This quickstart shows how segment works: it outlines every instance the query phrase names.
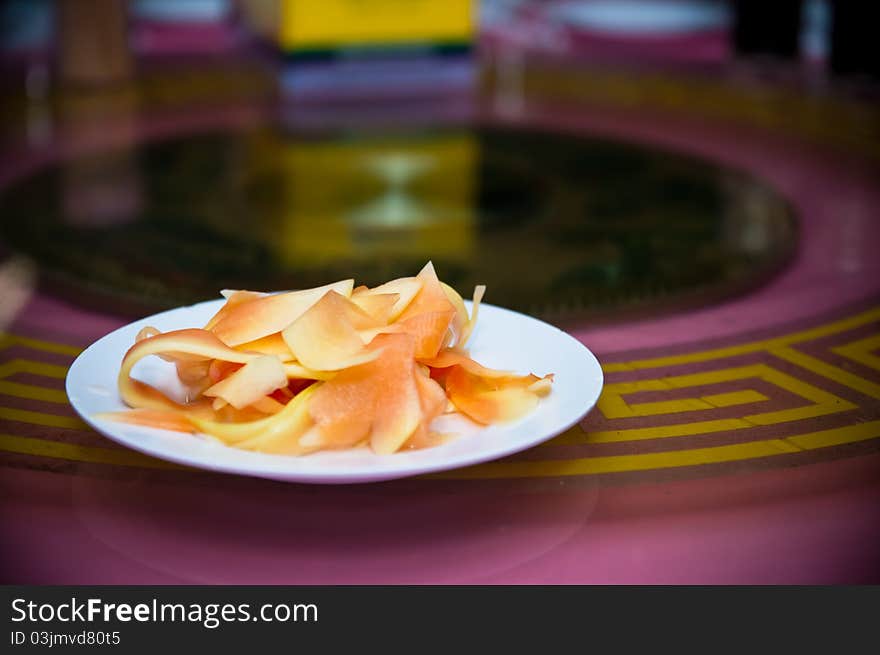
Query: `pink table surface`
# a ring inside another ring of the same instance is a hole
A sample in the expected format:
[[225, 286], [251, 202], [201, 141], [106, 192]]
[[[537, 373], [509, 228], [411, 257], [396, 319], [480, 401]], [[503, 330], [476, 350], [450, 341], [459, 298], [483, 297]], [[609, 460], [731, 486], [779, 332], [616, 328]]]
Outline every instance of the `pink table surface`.
[[[0, 426], [0, 520], [4, 529], [0, 557], [4, 581], [39, 583], [808, 583], [880, 582], [880, 373], [871, 339], [878, 335], [880, 277], [877, 169], [860, 158], [757, 129], [601, 108], [573, 112], [550, 106], [534, 106], [511, 120], [657, 145], [751, 171], [794, 204], [802, 235], [794, 262], [786, 271], [753, 293], [697, 310], [620, 324], [585, 327], [574, 332], [604, 363], [609, 394], [621, 383], [721, 371], [721, 387], [703, 377], [685, 392], [625, 397], [630, 404], [744, 388], [732, 370], [748, 366], [777, 371], [766, 379], [749, 378], [746, 387], [768, 395], [765, 403], [662, 415], [619, 417], [600, 407], [569, 435], [507, 460], [447, 475], [362, 486], [323, 487], [286, 484], [163, 468], [152, 460], [138, 459], [74, 422], [70, 407], [1, 395]], [[79, 347], [122, 324], [119, 318], [84, 310], [62, 298], [38, 294], [28, 300], [6, 332], [12, 337], [0, 353], [4, 362], [24, 359], [66, 367]], [[261, 116], [241, 109], [216, 116], [136, 124], [138, 139], [212, 124], [241, 126]], [[110, 128], [86, 143], [60, 144], [30, 161], [8, 150], [0, 166], [0, 181], [7, 183], [41, 162], [114, 139]], [[807, 387], [830, 395], [845, 408], [804, 419], [795, 412], [761, 420], [743, 418], [827, 402], [798, 396]], [[24, 411], [60, 417], [54, 426], [22, 420]], [[867, 343], [853, 359], [836, 352], [855, 343]], [[734, 421], [727, 429], [709, 429], [707, 421]], [[690, 427], [664, 438], [663, 429], [684, 424]], [[799, 355], [813, 362], [805, 367], [790, 359]], [[793, 383], [779, 390], [779, 373]], [[61, 390], [60, 379], [40, 383]], [[18, 383], [35, 384], [25, 372]]]

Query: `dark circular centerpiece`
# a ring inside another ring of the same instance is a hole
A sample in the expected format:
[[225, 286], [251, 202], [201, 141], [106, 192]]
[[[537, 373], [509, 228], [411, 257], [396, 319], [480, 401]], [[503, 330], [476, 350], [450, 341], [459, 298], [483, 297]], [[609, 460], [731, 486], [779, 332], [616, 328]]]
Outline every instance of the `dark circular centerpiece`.
[[488, 285], [487, 301], [556, 321], [661, 310], [720, 298], [754, 286], [779, 269], [793, 250], [795, 227], [789, 208], [771, 189], [745, 174], [668, 152], [548, 132], [491, 128], [406, 129], [307, 135], [269, 128], [197, 134], [61, 161], [4, 190], [0, 202], [4, 242], [38, 259], [48, 283], [85, 302], [99, 300], [103, 308], [135, 314], [215, 297], [221, 288], [285, 289], [312, 286], [349, 276], [369, 285], [415, 273], [430, 258], [443, 278], [466, 294], [477, 282]]

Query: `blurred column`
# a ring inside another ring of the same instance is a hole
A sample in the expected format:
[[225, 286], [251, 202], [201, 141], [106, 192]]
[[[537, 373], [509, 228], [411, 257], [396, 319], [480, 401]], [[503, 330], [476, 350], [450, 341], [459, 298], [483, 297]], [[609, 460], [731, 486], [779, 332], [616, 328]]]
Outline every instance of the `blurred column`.
[[58, 68], [63, 83], [74, 85], [100, 85], [127, 80], [132, 74], [132, 63], [127, 34], [128, 4], [125, 0], [57, 0], [57, 23], [59, 39], [59, 55]]
[[107, 227], [135, 219], [139, 214], [142, 203], [142, 181], [135, 148], [138, 113], [138, 94], [133, 76], [134, 68], [128, 37], [128, 3], [124, 0], [58, 0], [57, 9], [58, 46], [56, 67], [60, 83], [58, 102], [59, 123], [64, 143], [72, 154], [64, 163], [61, 192], [66, 222], [79, 227]]
[[802, 64], [803, 78], [807, 88], [820, 93], [827, 92], [829, 77], [829, 65], [831, 42], [831, 5], [830, 0], [804, 0], [799, 42], [800, 54]]
[[517, 45], [503, 46], [496, 49], [494, 63], [495, 88], [493, 96], [495, 108], [501, 115], [508, 117], [518, 117], [522, 115], [525, 109], [525, 62], [524, 53]]
[[824, 67], [827, 63], [830, 49], [831, 31], [831, 9], [829, 0], [805, 0], [803, 10], [800, 39], [800, 48], [802, 57], [808, 65], [816, 67]]
[[[47, 145], [52, 138], [52, 121], [51, 104], [49, 96], [50, 76], [49, 58], [53, 40], [52, 27], [55, 6], [49, 0], [1, 0], [0, 5], [0, 73], [10, 101], [21, 89], [24, 94], [20, 115], [16, 101], [7, 102], [6, 120], [0, 123], [0, 139], [11, 138], [14, 142], [22, 138], [27, 145], [39, 148]], [[20, 80], [23, 86], [17, 87]]]

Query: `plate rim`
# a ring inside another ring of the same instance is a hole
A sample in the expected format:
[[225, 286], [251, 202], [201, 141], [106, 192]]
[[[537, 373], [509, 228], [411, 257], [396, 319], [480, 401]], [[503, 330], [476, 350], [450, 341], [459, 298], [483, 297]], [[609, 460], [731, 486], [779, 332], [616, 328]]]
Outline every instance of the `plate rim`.
[[[304, 456], [278, 455], [245, 451], [218, 443], [218, 446], [242, 453], [247, 459], [256, 458], [267, 463], [265, 467], [254, 467], [255, 462], [237, 466], [229, 462], [208, 460], [159, 448], [115, 435], [105, 425], [110, 422], [96, 419], [85, 411], [76, 399], [77, 389], [72, 389], [72, 380], [79, 368], [85, 365], [96, 350], [100, 350], [102, 342], [110, 340], [124, 330], [132, 330], [133, 326], [180, 312], [215, 305], [219, 308], [226, 301], [221, 298], [181, 306], [130, 321], [97, 339], [81, 352], [71, 364], [65, 377], [65, 392], [73, 409], [84, 422], [104, 437], [123, 447], [160, 460], [202, 471], [267, 479], [284, 482], [310, 484], [364, 484], [418, 476], [463, 468], [497, 460], [532, 448], [553, 438], [573, 427], [595, 408], [604, 386], [604, 372], [597, 357], [583, 342], [554, 325], [523, 313], [488, 303], [482, 303], [479, 308], [511, 315], [517, 319], [535, 322], [553, 330], [557, 335], [583, 351], [595, 376], [595, 392], [585, 406], [545, 435], [525, 442], [513, 441], [509, 446], [487, 450], [467, 451], [455, 457], [424, 462], [406, 468], [381, 466], [371, 470], [339, 471], [330, 469], [320, 470], [285, 470], [276, 463], [301, 461]], [[135, 429], [164, 435], [175, 434], [171, 431], [143, 426], [129, 426]], [[411, 453], [396, 453], [389, 455], [374, 455], [390, 463], [391, 458], [405, 456]], [[470, 312], [472, 301], [464, 301]], [[113, 391], [118, 395], [118, 387], [114, 386]]]

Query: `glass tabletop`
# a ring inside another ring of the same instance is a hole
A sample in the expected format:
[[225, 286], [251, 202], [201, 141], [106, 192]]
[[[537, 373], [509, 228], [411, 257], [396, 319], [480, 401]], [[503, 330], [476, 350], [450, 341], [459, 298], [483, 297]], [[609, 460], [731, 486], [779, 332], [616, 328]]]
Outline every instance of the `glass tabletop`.
[[69, 159], [44, 169], [6, 190], [0, 198], [5, 241], [37, 259], [49, 283], [62, 286], [82, 300], [134, 314], [214, 297], [221, 288], [283, 289], [314, 286], [351, 275], [367, 285], [414, 273], [430, 258], [449, 282], [465, 291], [482, 282], [491, 290], [490, 302], [557, 321], [629, 311], [651, 312], [723, 296], [760, 283], [785, 263], [795, 242], [793, 217], [786, 203], [768, 187], [744, 173], [664, 151], [560, 133], [481, 124], [429, 125], [310, 131], [269, 123], [255, 128], [197, 133]]

